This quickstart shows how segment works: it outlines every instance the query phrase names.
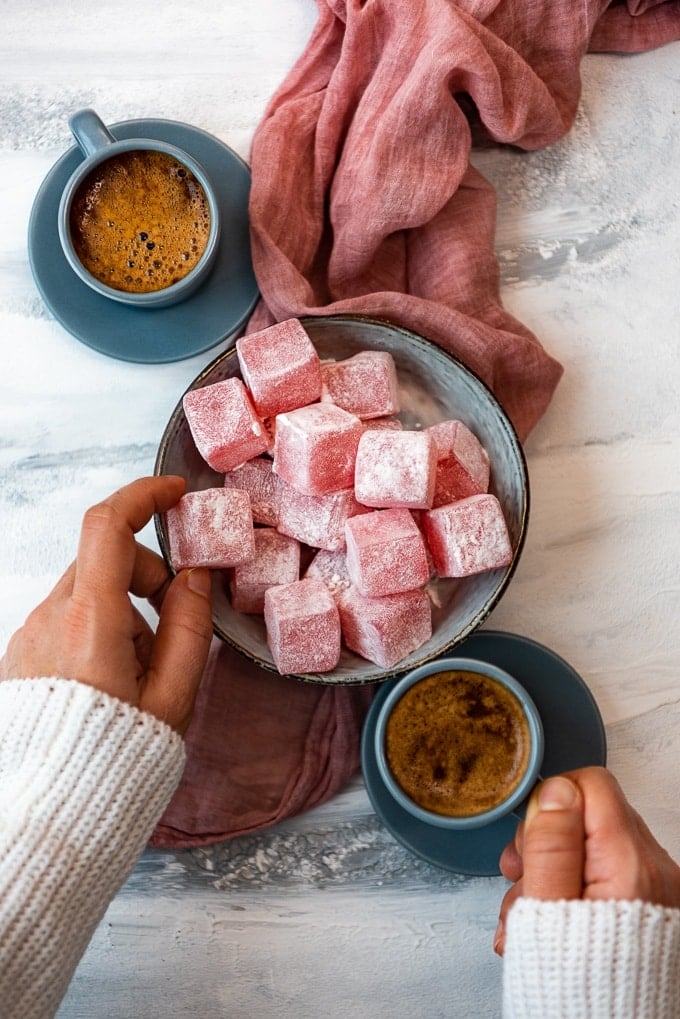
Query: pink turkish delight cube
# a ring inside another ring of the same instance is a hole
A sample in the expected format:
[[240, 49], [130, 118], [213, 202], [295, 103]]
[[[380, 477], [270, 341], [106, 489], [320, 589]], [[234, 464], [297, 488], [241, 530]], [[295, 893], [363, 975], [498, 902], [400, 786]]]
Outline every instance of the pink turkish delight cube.
[[364, 431], [369, 430], [378, 430], [399, 431], [403, 430], [403, 425], [399, 418], [387, 416], [368, 420], [364, 420]]
[[448, 420], [431, 426], [428, 430], [432, 436], [437, 447], [437, 461], [435, 491], [433, 503], [434, 508], [473, 495], [486, 493], [489, 487], [490, 467], [488, 454], [473, 432], [460, 420]]
[[235, 488], [247, 491], [250, 497], [253, 520], [258, 523], [275, 527], [278, 522], [279, 490], [279, 478], [273, 473], [271, 460], [263, 457], [257, 457], [248, 461], [232, 471], [227, 472], [224, 477], [224, 486], [230, 488]]
[[279, 478], [279, 493], [278, 528], [281, 533], [291, 536], [306, 544], [320, 549], [335, 550], [344, 550], [346, 545], [345, 524], [350, 517], [369, 511], [357, 502], [352, 488], [317, 496], [305, 495]]
[[502, 508], [497, 498], [492, 494], [486, 493], [468, 497], [423, 513], [422, 521], [424, 531], [438, 574], [443, 577], [463, 577], [509, 565], [512, 560], [513, 550]]
[[400, 409], [397, 373], [392, 355], [387, 352], [366, 350], [341, 361], [326, 361], [321, 364], [323, 390], [321, 398], [323, 402], [332, 403], [364, 419], [378, 418], [397, 413]]
[[430, 576], [425, 541], [409, 510], [400, 508], [375, 511], [350, 518], [346, 524], [347, 568], [353, 583], [362, 595], [369, 597], [380, 597], [414, 589], [426, 584]]
[[356, 454], [363, 428], [359, 418], [333, 405], [315, 404], [278, 415], [276, 421], [276, 435], [274, 449], [274, 471], [290, 485], [307, 495], [321, 495], [353, 487]]
[[254, 530], [248, 492], [218, 488], [186, 493], [165, 515], [171, 560], [176, 570], [193, 567], [227, 568], [235, 566], [248, 560], [255, 554]]
[[263, 422], [254, 409], [243, 382], [236, 377], [187, 392], [183, 399], [184, 412], [197, 449], [206, 462], [217, 472], [225, 472], [258, 455], [270, 448], [271, 440]]
[[344, 551], [333, 551], [322, 549], [317, 552], [304, 573], [304, 578], [317, 579], [322, 581], [336, 601], [340, 593], [348, 588], [351, 584], [346, 562], [346, 556]]
[[392, 668], [412, 652], [423, 645], [432, 635], [431, 605], [427, 593], [421, 589], [375, 598], [363, 596], [356, 588], [351, 587], [338, 595], [338, 607], [340, 615], [343, 639], [347, 647], [384, 669]]
[[268, 644], [278, 671], [283, 674], [327, 673], [337, 666], [341, 650], [341, 632], [339, 614], [335, 601], [322, 581], [314, 579], [304, 579], [289, 584], [269, 588], [265, 595], [264, 614]]
[[250, 391], [254, 405], [260, 415], [264, 417], [271, 416], [315, 402], [320, 398], [322, 386], [320, 360], [311, 340], [298, 319], [293, 318], [236, 340], [236, 350], [243, 380]]
[[272, 586], [291, 583], [299, 579], [300, 561], [300, 544], [294, 539], [286, 536], [269, 527], [261, 527], [254, 530], [255, 551], [253, 557], [232, 570], [229, 583], [232, 605], [235, 610], [246, 613], [263, 613], [265, 593]]
[[357, 451], [355, 471], [355, 493], [360, 503], [377, 508], [401, 507], [418, 508], [431, 508], [434, 495], [437, 459], [436, 446], [428, 430], [418, 431], [366, 430], [361, 437]]
[[436, 579], [437, 573], [427, 541], [424, 535], [423, 526], [423, 517], [427, 510], [412, 510], [410, 511], [416, 525], [423, 536], [426, 552], [430, 580]]

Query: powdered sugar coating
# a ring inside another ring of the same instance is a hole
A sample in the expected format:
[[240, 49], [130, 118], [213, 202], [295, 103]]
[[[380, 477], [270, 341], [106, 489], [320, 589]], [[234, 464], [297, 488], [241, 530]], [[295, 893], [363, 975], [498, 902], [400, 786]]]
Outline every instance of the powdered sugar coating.
[[283, 674], [326, 672], [333, 670], [338, 665], [341, 649], [341, 630], [339, 613], [335, 602], [325, 585], [318, 579], [303, 579], [290, 584], [270, 588], [266, 591], [264, 614], [268, 644], [278, 671]]
[[355, 492], [358, 500], [365, 505], [380, 508], [396, 507], [431, 508], [434, 496], [437, 458], [436, 444], [427, 430], [419, 431], [365, 430], [361, 438], [357, 452], [355, 470]]
[[398, 417], [391, 417], [387, 416], [363, 421], [364, 430], [376, 430], [399, 431], [403, 430], [403, 425], [401, 421]]
[[375, 511], [349, 519], [346, 524], [347, 555], [347, 568], [353, 584], [360, 593], [368, 597], [380, 597], [414, 589], [427, 583], [430, 573], [424, 539], [409, 510], [400, 507]]
[[316, 404], [277, 415], [274, 451], [274, 472], [302, 493], [309, 495], [321, 495], [353, 487], [356, 455], [363, 428], [359, 418], [333, 405]]
[[338, 605], [344, 642], [349, 648], [382, 668], [390, 668], [426, 642], [432, 635], [431, 605], [427, 593], [421, 589], [375, 598], [365, 597], [352, 586], [338, 595]]
[[480, 494], [439, 507], [423, 514], [422, 525], [438, 574], [442, 577], [464, 577], [509, 565], [512, 560], [512, 546], [500, 503], [493, 494]]
[[250, 497], [253, 520], [258, 523], [275, 527], [278, 522], [279, 490], [279, 480], [272, 470], [272, 461], [264, 457], [257, 457], [248, 461], [232, 471], [226, 473], [224, 479], [225, 487], [241, 489], [247, 491]]
[[340, 593], [348, 588], [351, 584], [346, 562], [346, 555], [344, 551], [331, 551], [322, 549], [317, 552], [304, 574], [305, 578], [320, 579], [326, 586], [336, 601]]
[[397, 374], [393, 356], [386, 351], [364, 351], [344, 360], [323, 362], [321, 366], [322, 376], [322, 402], [332, 403], [358, 416], [363, 420], [382, 417], [398, 413], [400, 409]]
[[250, 391], [255, 408], [262, 417], [271, 416], [318, 401], [322, 390], [321, 367], [318, 354], [309, 337], [298, 319], [292, 318], [236, 340], [236, 350], [243, 380]]
[[237, 378], [232, 378], [186, 392], [183, 399], [184, 412], [196, 446], [200, 454], [214, 470], [222, 473], [230, 470], [270, 448], [271, 440], [262, 420], [255, 411], [243, 382]]
[[261, 527], [254, 530], [255, 551], [253, 557], [241, 564], [234, 567], [229, 582], [232, 604], [235, 610], [248, 613], [264, 613], [265, 591], [275, 585], [291, 583], [299, 579], [300, 561], [300, 545], [295, 539], [288, 537], [269, 527]]
[[368, 512], [367, 508], [360, 505], [355, 497], [353, 488], [317, 496], [304, 494], [278, 477], [278, 528], [281, 533], [289, 535], [310, 546], [331, 551], [344, 550], [346, 545], [345, 526], [347, 520], [356, 515]]
[[435, 491], [432, 507], [437, 507], [459, 499], [488, 492], [490, 476], [490, 466], [488, 454], [477, 438], [463, 422], [458, 420], [447, 420], [431, 426], [428, 430], [437, 445], [437, 459]]
[[206, 567], [216, 569], [232, 567], [248, 560], [255, 554], [254, 530], [248, 492], [218, 488], [186, 493], [165, 515], [172, 563], [176, 570], [194, 567]]

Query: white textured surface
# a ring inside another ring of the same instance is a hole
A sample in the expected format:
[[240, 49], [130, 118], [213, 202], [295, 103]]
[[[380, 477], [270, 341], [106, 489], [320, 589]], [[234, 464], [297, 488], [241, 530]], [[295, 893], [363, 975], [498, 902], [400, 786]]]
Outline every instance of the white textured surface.
[[[635, 57], [588, 56], [583, 65], [584, 93], [575, 129], [551, 150], [529, 154], [484, 147], [474, 160], [499, 191], [498, 245], [505, 303], [567, 367], [550, 410], [527, 443], [533, 509], [527, 545], [516, 577], [489, 625], [534, 637], [568, 658], [590, 685], [607, 723], [611, 766], [663, 842], [680, 856], [680, 822], [666, 782], [680, 767], [679, 631], [680, 599], [680, 364], [679, 44]], [[7, 638], [72, 557], [82, 511], [91, 502], [153, 467], [156, 446], [168, 416], [188, 382], [218, 350], [169, 366], [138, 366], [109, 359], [76, 342], [46, 313], [26, 261], [26, 233], [31, 204], [41, 180], [70, 142], [66, 119], [76, 108], [92, 104], [107, 121], [153, 116], [188, 121], [216, 134], [245, 157], [265, 103], [308, 40], [317, 12], [312, 0], [265, 0], [151, 4], [127, 9], [111, 2], [8, 0], [0, 6], [0, 340], [2, 349], [0, 460], [0, 642]], [[394, 843], [374, 817], [359, 779], [321, 810], [260, 836], [194, 853], [148, 852], [113, 903], [77, 974], [60, 1014], [63, 1018], [140, 1016], [334, 1017], [498, 1016], [500, 1008], [500, 964], [490, 951], [503, 880], [460, 878], [424, 865]]]

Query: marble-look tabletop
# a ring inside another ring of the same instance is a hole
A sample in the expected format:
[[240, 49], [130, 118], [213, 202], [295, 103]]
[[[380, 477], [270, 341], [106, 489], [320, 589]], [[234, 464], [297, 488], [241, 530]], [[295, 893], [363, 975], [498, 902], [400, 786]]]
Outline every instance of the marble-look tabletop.
[[[575, 126], [561, 142], [532, 155], [485, 146], [473, 160], [499, 191], [497, 244], [504, 302], [567, 368], [552, 405], [526, 444], [533, 509], [525, 549], [513, 583], [485, 625], [535, 638], [566, 658], [589, 684], [606, 724], [610, 766], [659, 839], [680, 858], [680, 823], [673, 789], [680, 764], [680, 469], [680, 208], [677, 185], [680, 162], [680, 43], [636, 56], [588, 55], [582, 64], [583, 94]], [[79, 343], [45, 310], [29, 268], [25, 238], [36, 189], [70, 143], [66, 119], [78, 107], [94, 106], [108, 122], [155, 116], [192, 123], [216, 135], [247, 160], [251, 137], [268, 99], [303, 49], [317, 17], [314, 0], [197, 1], [136, 5], [78, 1], [6, 0], [0, 5], [0, 419], [0, 642], [4, 642], [71, 560], [83, 509], [136, 476], [151, 472], [162, 429], [185, 386], [220, 348], [177, 363], [149, 366], [120, 362]], [[423, 863], [394, 841], [374, 814], [359, 776], [323, 807], [258, 835], [190, 852], [147, 851], [111, 905], [80, 966], [59, 1014], [62, 1018], [188, 1016], [221, 1017], [498, 1017], [502, 968], [491, 947], [504, 880], [460, 876]], [[150, 527], [141, 537], [155, 547]]]

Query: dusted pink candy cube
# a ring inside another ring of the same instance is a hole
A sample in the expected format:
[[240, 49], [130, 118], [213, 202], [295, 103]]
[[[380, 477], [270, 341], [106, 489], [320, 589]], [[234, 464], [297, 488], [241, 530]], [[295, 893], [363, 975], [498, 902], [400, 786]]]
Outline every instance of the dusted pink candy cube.
[[333, 551], [321, 549], [316, 554], [304, 573], [305, 578], [321, 580], [326, 586], [336, 601], [340, 593], [350, 587], [351, 582], [347, 568], [345, 551]]
[[363, 428], [359, 418], [333, 405], [315, 404], [278, 415], [276, 421], [276, 433], [274, 449], [274, 471], [289, 484], [308, 495], [321, 495], [353, 487], [355, 459]]
[[423, 514], [422, 524], [437, 572], [443, 577], [463, 577], [509, 565], [512, 560], [513, 551], [501, 505], [493, 494], [479, 494], [439, 507]]
[[293, 318], [236, 340], [236, 351], [243, 379], [251, 394], [253, 402], [259, 414], [264, 417], [271, 416], [315, 402], [320, 398], [322, 385], [320, 360], [311, 340], [299, 321]]
[[486, 493], [489, 485], [490, 467], [488, 454], [475, 435], [460, 420], [448, 420], [431, 426], [428, 430], [432, 436], [437, 447], [437, 461], [435, 491], [433, 503], [434, 508], [472, 495]]
[[367, 350], [341, 361], [322, 362], [322, 402], [332, 403], [364, 419], [378, 418], [397, 413], [400, 409], [397, 374], [393, 357], [388, 352]]
[[200, 454], [215, 471], [225, 472], [271, 448], [271, 440], [262, 420], [255, 411], [242, 381], [236, 377], [187, 392], [183, 399], [184, 412], [196, 446]]
[[165, 513], [171, 560], [176, 570], [194, 567], [227, 568], [243, 563], [255, 554], [254, 532], [249, 497], [246, 491], [213, 488], [205, 490], [185, 493], [177, 504]]
[[224, 485], [229, 488], [235, 488], [247, 491], [250, 497], [253, 520], [258, 523], [275, 527], [278, 522], [279, 490], [279, 480], [272, 470], [272, 460], [262, 457], [257, 457], [248, 461], [232, 471], [226, 473], [224, 479]]
[[353, 586], [338, 595], [338, 605], [344, 642], [353, 651], [384, 669], [392, 668], [412, 652], [424, 644], [432, 635], [431, 607], [429, 596], [422, 589], [376, 598], [366, 598]]
[[254, 529], [255, 550], [254, 556], [246, 562], [234, 567], [230, 579], [230, 589], [232, 605], [235, 610], [247, 613], [263, 613], [265, 593], [271, 586], [291, 583], [299, 579], [300, 559], [300, 546], [297, 541], [279, 533], [273, 528], [263, 527]]
[[346, 523], [347, 559], [347, 569], [354, 585], [360, 593], [368, 597], [380, 597], [414, 589], [426, 584], [430, 576], [425, 541], [409, 510], [396, 508], [375, 511], [350, 518]]
[[368, 420], [364, 420], [364, 430], [378, 430], [399, 431], [403, 430], [403, 425], [399, 418], [387, 416]]
[[355, 493], [358, 501], [365, 505], [380, 508], [397, 507], [430, 508], [434, 497], [437, 457], [436, 445], [428, 431], [365, 430], [358, 445], [355, 469]]
[[369, 511], [357, 502], [352, 488], [317, 496], [305, 495], [279, 478], [279, 510], [277, 527], [282, 533], [293, 537], [306, 544], [320, 549], [335, 550], [344, 550], [346, 544], [345, 531], [345, 523], [350, 517]]
[[338, 664], [341, 648], [341, 634], [339, 614], [334, 600], [324, 583], [315, 579], [304, 579], [286, 585], [271, 587], [266, 591], [264, 613], [268, 644], [278, 671], [283, 674], [300, 674], [332, 671]]
[[423, 536], [426, 552], [430, 580], [436, 579], [437, 573], [428, 544], [423, 532], [423, 517], [427, 510], [412, 510], [410, 511], [416, 525]]

